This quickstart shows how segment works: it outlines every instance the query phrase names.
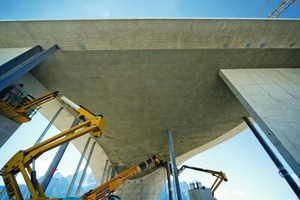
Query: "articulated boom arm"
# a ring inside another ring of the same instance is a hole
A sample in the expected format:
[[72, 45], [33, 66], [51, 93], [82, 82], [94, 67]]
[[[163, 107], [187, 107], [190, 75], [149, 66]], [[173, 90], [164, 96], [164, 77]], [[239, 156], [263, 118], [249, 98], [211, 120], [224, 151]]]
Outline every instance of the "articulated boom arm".
[[[32, 199], [48, 199], [45, 195], [40, 184], [36, 180], [35, 185], [31, 182], [29, 174], [33, 173], [30, 165], [32, 162], [45, 152], [83, 135], [90, 132], [92, 136], [97, 137], [101, 136], [105, 123], [102, 116], [95, 116], [88, 111], [72, 102], [73, 101], [68, 100], [74, 107], [70, 106], [78, 113], [78, 116], [85, 121], [78, 125], [71, 128], [28, 149], [17, 152], [5, 165], [0, 172], [0, 175], [2, 175], [9, 198], [12, 199], [23, 200], [23, 198], [19, 187], [16, 181], [15, 175], [20, 171], [24, 179], [28, 188]], [[64, 99], [68, 99], [65, 96]]]
[[143, 162], [135, 166], [134, 166], [118, 175], [105, 183], [90, 191], [83, 195], [81, 198], [85, 200], [94, 200], [103, 199], [105, 200], [107, 195], [111, 194], [113, 192], [122, 184], [127, 180], [135, 175], [139, 173], [149, 166], [154, 161], [156, 166], [159, 166], [160, 162], [160, 161], [157, 155], [156, 155], [145, 161]]
[[226, 181], [227, 182], [228, 180], [226, 176], [226, 174], [221, 171], [220, 172], [207, 169], [205, 169], [184, 165], [179, 169], [178, 170], [178, 174], [179, 174], [184, 170], [187, 168], [190, 169], [203, 172], [209, 173], [216, 177], [217, 177], [215, 181], [211, 187], [211, 190], [213, 194], [214, 194], [214, 193], [221, 183], [222, 181]]
[[54, 91], [45, 95], [30, 101], [24, 103], [20, 105], [17, 105], [16, 110], [16, 111], [20, 113], [24, 113], [30, 110], [34, 109], [43, 104], [55, 98], [62, 94], [58, 91]]
[[0, 99], [0, 113], [13, 120], [19, 123], [22, 123], [29, 122], [34, 114], [36, 113], [39, 107], [40, 106], [45, 103], [51, 100], [56, 98], [56, 97], [61, 95], [59, 91], [54, 91], [35, 99], [31, 95], [27, 94], [26, 95], [22, 95], [19, 97], [14, 97], [14, 100], [12, 100], [8, 102]]

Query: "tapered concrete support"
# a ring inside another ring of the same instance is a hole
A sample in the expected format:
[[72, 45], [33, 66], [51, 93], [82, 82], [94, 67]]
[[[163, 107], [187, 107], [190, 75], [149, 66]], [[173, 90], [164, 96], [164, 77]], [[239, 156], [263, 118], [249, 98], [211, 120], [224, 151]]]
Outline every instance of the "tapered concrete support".
[[91, 139], [91, 137], [89, 137], [84, 148], [83, 153], [82, 151], [81, 157], [79, 161], [76, 169], [74, 174], [70, 185], [68, 191], [66, 195], [67, 197], [71, 195], [71, 192], [73, 187], [78, 174], [80, 168], [83, 160], [84, 158], [88, 147]]
[[60, 113], [63, 108], [64, 107], [60, 107], [59, 109], [48, 124], [46, 128], [45, 128], [43, 132], [38, 139], [35, 144], [35, 145], [39, 143], [40, 143], [40, 142], [48, 131], [53, 124], [56, 119]]
[[89, 165], [91, 158], [93, 154], [94, 148], [96, 144], [96, 143], [95, 141], [92, 145], [91, 150], [90, 150], [88, 158], [84, 169], [82, 175], [78, 186], [76, 192], [75, 196], [78, 196], [80, 193], [80, 189], [81, 191], [82, 184], [85, 178], [87, 169]]
[[110, 180], [110, 176], [112, 169], [112, 165], [109, 165], [106, 176], [105, 182], [108, 182], [106, 181]]
[[[56, 170], [58, 165], [59, 165], [60, 161], [62, 158], [64, 154], [66, 149], [67, 149], [69, 142], [65, 143], [66, 144], [61, 145], [52, 161], [49, 167], [44, 176], [44, 178], [41, 184], [43, 191], [46, 191], [47, 188]], [[80, 121], [80, 119], [76, 118], [71, 126], [71, 127], [76, 126]]]
[[103, 172], [102, 176], [101, 183], [102, 184], [105, 182], [107, 174], [108, 168], [109, 160], [106, 160], [105, 166]]

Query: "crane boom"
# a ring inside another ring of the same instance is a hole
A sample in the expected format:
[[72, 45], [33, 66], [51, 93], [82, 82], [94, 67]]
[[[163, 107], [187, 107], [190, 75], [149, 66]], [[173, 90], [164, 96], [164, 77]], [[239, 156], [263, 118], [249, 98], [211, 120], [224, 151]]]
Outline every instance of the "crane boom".
[[103, 199], [105, 200], [107, 195], [111, 194], [113, 192], [122, 184], [128, 179], [139, 173], [149, 166], [150, 164], [154, 162], [156, 166], [159, 166], [160, 162], [159, 157], [156, 155], [139, 164], [132, 167], [113, 178], [105, 183], [90, 191], [84, 194], [81, 198], [85, 200], [94, 200]]
[[[33, 199], [48, 199], [45, 194], [37, 180], [33, 184], [33, 182], [29, 176], [33, 171], [30, 165], [32, 162], [45, 152], [50, 150], [65, 143], [81, 136], [87, 133], [91, 133], [92, 136], [96, 137], [100, 137], [103, 131], [104, 125], [105, 123], [102, 116], [98, 116], [94, 115], [87, 110], [80, 106], [69, 100], [67, 100], [73, 104], [68, 106], [72, 108], [78, 113], [78, 117], [79, 117], [85, 121], [63, 132], [44, 141], [25, 150], [22, 150], [16, 153], [4, 166], [1, 170], [0, 174], [3, 178], [5, 186], [9, 199], [24, 200], [20, 190], [15, 177], [17, 173], [21, 172], [26, 184], [32, 198]], [[64, 97], [62, 98], [66, 100], [68, 98]]]
[[222, 182], [223, 181], [227, 182], [228, 180], [226, 174], [221, 171], [217, 171], [206, 169], [200, 168], [184, 165], [179, 169], [178, 170], [178, 174], [179, 174], [183, 171], [188, 168], [189, 169], [190, 169], [203, 172], [209, 173], [216, 177], [217, 177], [212, 186], [211, 187], [212, 194], [214, 195], [214, 193], [219, 186]]
[[291, 5], [296, 1], [294, 0], [283, 0], [283, 2], [276, 7], [267, 17], [268, 18], [277, 18]]
[[38, 107], [47, 102], [61, 95], [62, 94], [58, 91], [54, 91], [46, 94], [38, 98], [34, 99], [35, 98], [28, 94], [27, 95], [19, 99], [17, 104], [16, 105], [12, 105], [2, 100], [0, 100], [0, 113], [1, 113], [11, 119], [19, 123], [29, 122], [31, 120], [32, 114], [33, 113], [37, 113], [33, 111], [38, 109]]

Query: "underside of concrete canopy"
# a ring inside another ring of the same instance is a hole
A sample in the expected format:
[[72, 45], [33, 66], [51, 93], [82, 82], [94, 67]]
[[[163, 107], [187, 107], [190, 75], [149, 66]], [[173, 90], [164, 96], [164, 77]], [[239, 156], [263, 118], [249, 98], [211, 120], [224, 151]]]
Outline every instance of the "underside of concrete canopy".
[[[96, 140], [119, 173], [120, 172], [154, 154], [158, 154], [164, 160], [169, 160], [167, 129], [172, 130], [176, 154], [181, 162], [198, 153], [227, 139], [246, 127], [241, 125], [244, 116], [250, 115], [224, 82], [218, 75], [219, 69], [268, 68], [300, 68], [300, 20], [261, 20], [239, 19], [129, 19], [127, 20], [81, 20], [59, 21], [0, 21], [0, 48], [19, 48], [40, 45], [44, 48], [48, 48], [55, 44], [59, 46], [59, 50], [30, 72], [47, 90], [59, 90], [66, 96], [97, 114], [102, 114], [107, 123], [103, 136]], [[51, 118], [46, 105], [41, 111], [46, 117]], [[98, 161], [94, 159], [91, 164], [96, 170]], [[76, 142], [77, 147], [84, 146], [84, 142]], [[60, 129], [69, 128], [59, 124]]]

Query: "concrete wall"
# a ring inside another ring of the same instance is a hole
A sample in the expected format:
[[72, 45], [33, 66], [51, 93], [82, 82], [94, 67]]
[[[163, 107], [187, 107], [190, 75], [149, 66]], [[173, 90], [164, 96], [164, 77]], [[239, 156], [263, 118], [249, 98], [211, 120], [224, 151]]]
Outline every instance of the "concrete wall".
[[224, 69], [220, 70], [220, 75], [229, 87], [244, 106], [287, 162], [298, 176], [300, 178], [300, 137], [299, 133], [300, 127], [300, 68], [286, 69], [280, 69]]

